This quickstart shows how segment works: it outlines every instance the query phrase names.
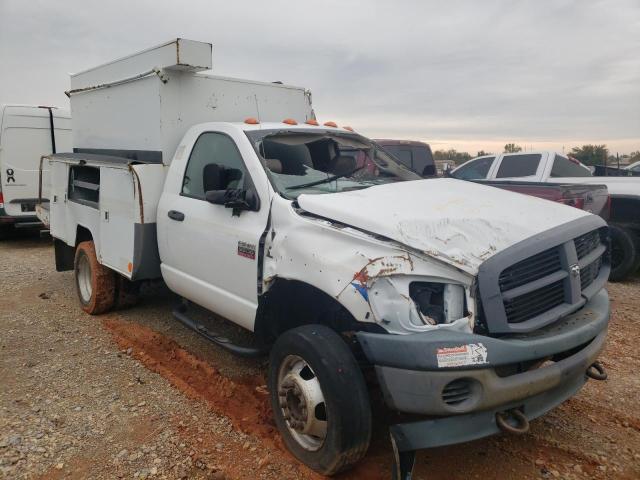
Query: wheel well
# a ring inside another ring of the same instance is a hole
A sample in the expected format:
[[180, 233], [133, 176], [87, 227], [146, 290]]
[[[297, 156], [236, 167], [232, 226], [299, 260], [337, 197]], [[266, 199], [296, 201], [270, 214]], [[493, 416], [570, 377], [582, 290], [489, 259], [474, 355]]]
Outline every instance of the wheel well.
[[93, 240], [92, 234], [91, 234], [90, 230], [85, 227], [78, 225], [77, 228], [76, 233], [75, 246], [77, 247], [78, 244], [84, 241], [89, 241]]
[[82, 226], [77, 226], [75, 241], [75, 245], [73, 246], [68, 245], [63, 241], [58, 239], [54, 239], [54, 251], [56, 267], [56, 271], [60, 272], [65, 271], [69, 271], [74, 269], [75, 254], [77, 245], [83, 241], [92, 240], [92, 234], [88, 229]]
[[277, 337], [286, 331], [299, 326], [310, 324], [322, 324], [341, 334], [363, 330], [381, 333], [387, 333], [384, 329], [376, 324], [365, 322], [359, 322], [334, 298], [316, 287], [300, 281], [276, 278], [269, 290], [260, 296], [255, 325], [254, 332], [260, 340], [266, 344], [272, 344]]

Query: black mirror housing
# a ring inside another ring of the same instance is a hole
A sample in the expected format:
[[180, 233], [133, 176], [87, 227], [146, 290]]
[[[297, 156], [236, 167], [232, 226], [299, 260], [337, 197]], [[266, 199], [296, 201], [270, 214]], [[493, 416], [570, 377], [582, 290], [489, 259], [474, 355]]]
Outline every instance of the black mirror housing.
[[209, 203], [217, 205], [222, 205], [228, 208], [234, 209], [234, 213], [246, 210], [259, 210], [259, 201], [257, 196], [253, 190], [231, 189], [227, 190], [213, 190], [205, 192], [205, 198]]

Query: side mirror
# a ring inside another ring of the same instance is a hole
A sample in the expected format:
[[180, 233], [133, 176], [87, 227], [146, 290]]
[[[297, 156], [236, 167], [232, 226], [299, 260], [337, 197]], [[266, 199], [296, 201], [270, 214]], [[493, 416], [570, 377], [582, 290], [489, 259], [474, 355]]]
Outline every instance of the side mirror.
[[250, 210], [254, 211], [259, 209], [259, 199], [253, 190], [229, 189], [227, 190], [215, 190], [207, 191], [205, 195], [205, 199], [212, 204], [225, 206], [225, 208], [231, 208], [234, 210], [234, 214], [239, 214], [240, 211], [246, 210]]

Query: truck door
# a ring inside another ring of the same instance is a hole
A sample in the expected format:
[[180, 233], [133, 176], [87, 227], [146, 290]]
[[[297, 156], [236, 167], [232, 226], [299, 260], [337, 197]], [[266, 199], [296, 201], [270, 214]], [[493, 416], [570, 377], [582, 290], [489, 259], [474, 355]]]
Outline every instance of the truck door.
[[[178, 294], [249, 329], [253, 329], [257, 301], [258, 247], [261, 236], [265, 230], [268, 217], [268, 198], [262, 198], [260, 210], [238, 212], [224, 206], [209, 203], [205, 198], [206, 190], [243, 189], [254, 188], [251, 177], [236, 143], [229, 135], [221, 132], [203, 132], [196, 140], [183, 172], [179, 194], [168, 194], [165, 188], [158, 214], [158, 229], [166, 234], [166, 247], [161, 246], [162, 274], [169, 287]], [[205, 168], [213, 163], [225, 171], [223, 184], [211, 189], [209, 175], [211, 168]]]

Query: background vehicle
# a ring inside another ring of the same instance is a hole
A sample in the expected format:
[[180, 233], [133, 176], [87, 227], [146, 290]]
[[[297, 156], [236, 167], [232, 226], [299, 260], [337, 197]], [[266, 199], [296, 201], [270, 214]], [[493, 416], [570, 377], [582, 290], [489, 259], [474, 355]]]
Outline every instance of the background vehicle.
[[24, 105], [0, 105], [0, 236], [15, 228], [42, 227], [41, 223], [36, 216], [35, 208], [38, 197], [38, 185], [39, 165], [41, 156], [50, 153], [71, 151], [71, 126], [69, 112], [52, 107], [43, 107]]
[[640, 174], [640, 161], [632, 163], [626, 167], [623, 167], [627, 170], [634, 172], [634, 174]]
[[376, 139], [375, 142], [384, 148], [387, 152], [391, 154], [405, 166], [425, 178], [436, 176], [437, 172], [436, 166], [430, 146], [426, 143], [417, 141], [404, 140]]
[[[530, 182], [513, 181], [503, 182], [480, 180], [473, 180], [478, 183], [553, 201], [585, 210], [598, 215], [607, 220], [609, 216], [610, 205], [608, 192], [605, 185], [583, 185], [544, 183], [538, 182], [534, 185]], [[425, 143], [401, 140], [375, 140], [388, 152], [398, 159], [406, 166], [423, 177], [428, 178], [435, 175], [436, 168], [429, 145]], [[451, 176], [449, 170], [445, 170], [442, 174], [446, 177]], [[413, 161], [415, 159], [426, 159], [426, 163]], [[423, 174], [426, 170], [428, 175]]]
[[[161, 277], [186, 302], [173, 316], [216, 344], [243, 356], [270, 354], [268, 383], [275, 422], [289, 450], [301, 461], [323, 474], [335, 474], [361, 459], [369, 446], [372, 420], [368, 393], [359, 361], [373, 371], [390, 409], [422, 416], [421, 420], [390, 427], [398, 478], [410, 478], [414, 450], [467, 441], [503, 431], [526, 431], [530, 421], [574, 395], [589, 377], [604, 379], [605, 373], [596, 360], [604, 344], [609, 318], [609, 301], [604, 287], [609, 269], [605, 222], [597, 216], [522, 195], [451, 179], [423, 180], [368, 139], [332, 122], [317, 125], [307, 90], [290, 86], [194, 74], [211, 68], [211, 45], [180, 39], [73, 76], [70, 94], [75, 154], [50, 155], [51, 209], [39, 206], [39, 215], [51, 225], [57, 270], [74, 270], [78, 296], [83, 310], [94, 315], [133, 301], [140, 281]], [[196, 303], [255, 333], [261, 347], [237, 346], [191, 318], [187, 302]]]
[[619, 168], [612, 166], [607, 166], [597, 165], [592, 168], [593, 172], [593, 176], [621, 177], [634, 176], [640, 176], [640, 169], [636, 170], [629, 169], [628, 167], [624, 168]]
[[454, 178], [470, 180], [486, 179], [497, 182], [512, 181], [584, 184], [602, 184], [606, 186], [611, 197], [610, 222], [612, 246], [612, 267], [610, 279], [614, 281], [622, 280], [638, 270], [640, 263], [640, 178], [630, 177], [621, 177], [593, 176], [588, 168], [576, 160], [555, 152], [527, 152], [486, 156], [475, 158], [460, 166], [450, 174]]
[[597, 215], [606, 220], [610, 219], [610, 197], [606, 186], [602, 185], [562, 184], [538, 182], [498, 181], [480, 180], [473, 180], [477, 183], [487, 185], [552, 201], [584, 210]]

